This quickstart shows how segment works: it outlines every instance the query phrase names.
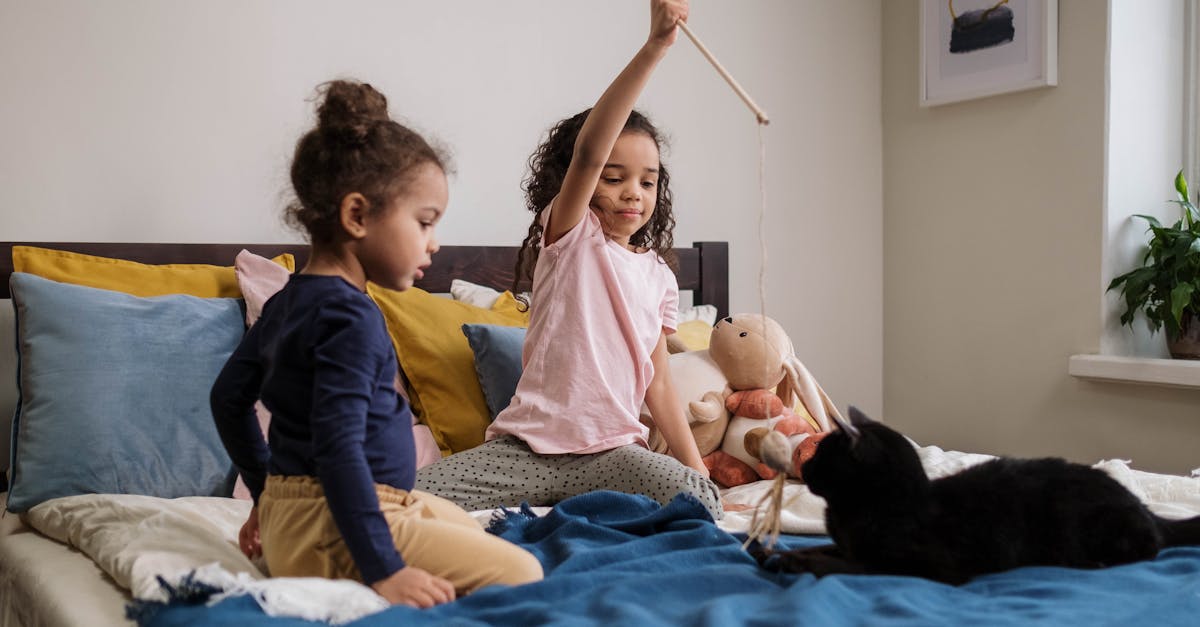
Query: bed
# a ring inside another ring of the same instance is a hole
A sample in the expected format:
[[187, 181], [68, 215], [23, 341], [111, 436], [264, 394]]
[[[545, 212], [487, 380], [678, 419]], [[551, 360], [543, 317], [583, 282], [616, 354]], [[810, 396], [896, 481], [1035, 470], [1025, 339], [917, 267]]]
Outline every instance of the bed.
[[[242, 261], [244, 249], [276, 280], [304, 262], [303, 246], [216, 244], [22, 243], [0, 242], [0, 291], [17, 305], [4, 321], [6, 345], [19, 347], [21, 374], [11, 491], [4, 495], [11, 512], [0, 518], [0, 625], [299, 625], [329, 622], [361, 625], [420, 624], [720, 624], [1029, 624], [1192, 623], [1200, 613], [1200, 547], [1170, 548], [1153, 561], [1100, 571], [1029, 567], [978, 579], [958, 588], [907, 577], [783, 575], [764, 571], [740, 548], [754, 511], [731, 512], [715, 525], [695, 502], [682, 498], [662, 507], [642, 497], [606, 492], [585, 494], [550, 508], [518, 508], [473, 513], [484, 526], [534, 552], [547, 571], [545, 581], [516, 588], [493, 587], [429, 611], [385, 607], [369, 589], [352, 582], [272, 578], [236, 550], [236, 533], [249, 508], [230, 470], [201, 462], [221, 458], [185, 418], [207, 410], [182, 404], [188, 377], [206, 380], [194, 362], [207, 353], [209, 369], [252, 319], [255, 302], [266, 297]], [[462, 324], [520, 328], [520, 319], [500, 291], [510, 286], [515, 247], [444, 246], [409, 301], [376, 294], [388, 324], [424, 338], [417, 346], [394, 338], [409, 392], [435, 456], [470, 446], [489, 414], [490, 383], [478, 352], [458, 333]], [[679, 286], [712, 315], [728, 314], [728, 247], [721, 241], [680, 248]], [[1139, 472], [1119, 459], [1097, 463], [1166, 517], [1200, 515], [1200, 479]], [[825, 542], [822, 501], [793, 481], [784, 489], [783, 547]], [[989, 458], [982, 455], [917, 446], [929, 474], [940, 477]], [[756, 505], [769, 488], [764, 481], [722, 491], [727, 503]], [[166, 274], [193, 271], [201, 263], [187, 288], [203, 295], [156, 297], [143, 291], [177, 294]], [[44, 264], [72, 265], [77, 285], [65, 280]], [[14, 354], [5, 354], [0, 375], [15, 378]], [[132, 336], [119, 336], [120, 321], [132, 321]], [[14, 276], [14, 250], [26, 271]], [[64, 414], [65, 427], [50, 421]]]

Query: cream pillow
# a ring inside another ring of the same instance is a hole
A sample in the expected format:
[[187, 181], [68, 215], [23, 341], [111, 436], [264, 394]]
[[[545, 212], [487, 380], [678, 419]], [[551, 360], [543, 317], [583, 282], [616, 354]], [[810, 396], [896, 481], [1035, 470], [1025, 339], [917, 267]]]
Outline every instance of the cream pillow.
[[[452, 279], [450, 290], [451, 297], [455, 300], [485, 309], [491, 309], [497, 302], [501, 295], [506, 293], [511, 296], [511, 292], [504, 292], [463, 280], [459, 279]], [[528, 291], [522, 294], [528, 301], [531, 295]]]

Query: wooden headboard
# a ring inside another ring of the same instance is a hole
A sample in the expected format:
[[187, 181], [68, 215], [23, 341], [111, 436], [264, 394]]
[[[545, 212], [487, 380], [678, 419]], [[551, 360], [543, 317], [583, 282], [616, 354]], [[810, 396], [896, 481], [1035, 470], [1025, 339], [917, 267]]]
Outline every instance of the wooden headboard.
[[[130, 260], [148, 264], [199, 263], [228, 266], [243, 248], [268, 258], [287, 252], [295, 255], [298, 268], [306, 262], [308, 250], [307, 245], [289, 244], [194, 244], [138, 243], [30, 242], [0, 242], [0, 298], [10, 298], [8, 280], [13, 270], [11, 248], [16, 245], [27, 245]], [[442, 246], [417, 287], [436, 293], [448, 293], [451, 281], [456, 278], [498, 289], [508, 289], [511, 285], [518, 247], [509, 246]], [[729, 267], [727, 242], [698, 242], [689, 248], [677, 248], [679, 267], [676, 273], [680, 289], [693, 291], [693, 304], [711, 304], [717, 307], [719, 317], [727, 316], [729, 309]]]

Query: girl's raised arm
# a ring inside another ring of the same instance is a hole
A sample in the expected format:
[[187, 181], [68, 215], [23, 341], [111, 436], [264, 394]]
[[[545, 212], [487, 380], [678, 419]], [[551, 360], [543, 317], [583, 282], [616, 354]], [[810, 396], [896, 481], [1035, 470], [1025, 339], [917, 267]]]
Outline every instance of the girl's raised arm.
[[652, 72], [676, 38], [676, 24], [688, 18], [688, 0], [651, 0], [651, 28], [648, 40], [597, 101], [581, 129], [575, 145], [572, 159], [545, 229], [545, 244], [550, 244], [575, 227], [584, 216], [611, 151]]

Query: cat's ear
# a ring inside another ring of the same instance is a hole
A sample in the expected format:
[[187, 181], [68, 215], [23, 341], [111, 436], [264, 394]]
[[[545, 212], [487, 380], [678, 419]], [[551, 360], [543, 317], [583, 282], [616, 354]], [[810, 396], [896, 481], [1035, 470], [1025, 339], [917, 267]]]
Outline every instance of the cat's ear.
[[864, 425], [873, 423], [874, 421], [864, 413], [854, 406], [849, 406], [848, 411], [850, 419], [850, 422], [853, 426], [860, 427]]
[[[838, 413], [834, 412], [832, 417], [840, 429], [850, 437], [852, 442], [857, 441], [861, 434], [858, 428], [850, 421], [848, 421]], [[852, 418], [857, 411], [852, 405], [850, 408]]]

